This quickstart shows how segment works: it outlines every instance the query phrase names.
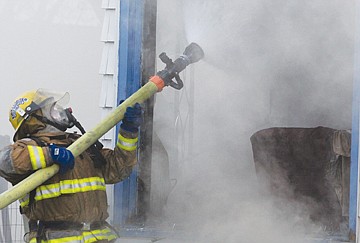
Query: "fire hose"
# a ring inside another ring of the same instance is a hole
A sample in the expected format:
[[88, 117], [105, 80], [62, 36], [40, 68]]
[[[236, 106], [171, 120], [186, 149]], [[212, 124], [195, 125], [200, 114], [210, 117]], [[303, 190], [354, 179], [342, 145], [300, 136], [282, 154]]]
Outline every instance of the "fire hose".
[[[102, 136], [123, 119], [126, 108], [134, 105], [137, 103], [142, 103], [151, 97], [156, 93], [161, 91], [166, 86], [170, 86], [176, 89], [180, 89], [183, 87], [183, 83], [179, 75], [187, 66], [198, 61], [204, 57], [204, 53], [201, 47], [197, 43], [192, 43], [186, 47], [182, 55], [173, 62], [164, 52], [159, 55], [159, 57], [166, 65], [164, 69], [160, 71], [154, 76], [150, 78], [148, 82], [118, 106], [105, 118], [97, 125], [92, 130], [88, 131], [67, 148], [76, 158], [98, 140]], [[23, 197], [52, 177], [59, 171], [59, 167], [56, 163], [48, 167], [38, 170], [8, 190], [0, 194], [0, 209], [3, 209], [15, 201]]]

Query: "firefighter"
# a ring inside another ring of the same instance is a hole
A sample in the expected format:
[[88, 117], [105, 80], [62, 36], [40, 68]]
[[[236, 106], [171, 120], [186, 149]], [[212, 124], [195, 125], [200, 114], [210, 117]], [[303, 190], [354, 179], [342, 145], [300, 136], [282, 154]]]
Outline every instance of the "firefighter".
[[15, 100], [9, 112], [9, 119], [15, 130], [13, 144], [3, 148], [0, 152], [0, 175], [14, 185], [21, 181], [35, 171], [50, 166], [55, 163], [59, 165], [59, 172], [20, 200], [20, 210], [29, 220], [29, 230], [24, 237], [26, 242], [36, 243], [81, 242], [114, 242], [118, 236], [117, 231], [106, 222], [108, 216], [107, 207], [106, 184], [113, 184], [123, 180], [128, 177], [137, 161], [136, 154], [138, 135], [138, 129], [142, 122], [142, 110], [139, 104], [127, 108], [120, 126], [117, 143], [114, 149], [102, 148], [101, 143], [97, 142], [79, 156], [75, 158], [67, 147], [82, 135], [75, 132], [65, 132], [69, 128], [75, 126], [83, 130], [80, 124], [74, 117], [70, 108], [64, 109], [65, 105], [69, 99], [69, 94], [40, 90], [26, 92]]

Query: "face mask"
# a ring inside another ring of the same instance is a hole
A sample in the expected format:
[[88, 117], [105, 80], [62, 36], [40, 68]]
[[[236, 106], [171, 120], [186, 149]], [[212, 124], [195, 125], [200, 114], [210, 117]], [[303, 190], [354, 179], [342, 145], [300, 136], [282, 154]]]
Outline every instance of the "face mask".
[[42, 116], [36, 117], [40, 120], [45, 123], [55, 127], [61, 131], [65, 131], [69, 128], [73, 127], [75, 124], [76, 120], [74, 116], [73, 117], [71, 108], [67, 108], [65, 109], [60, 105], [56, 102], [52, 103], [49, 103], [45, 106], [41, 108], [42, 114]]
[[62, 126], [66, 126], [67, 128], [70, 124], [70, 120], [72, 118], [68, 116], [72, 114], [68, 112], [67, 111], [66, 113], [67, 109], [65, 109], [56, 103], [55, 103], [51, 106], [50, 111], [50, 117], [52, 121]]
[[50, 113], [49, 111], [50, 116], [50, 120], [56, 124], [57, 125], [56, 127], [63, 131], [64, 131], [68, 128], [69, 128], [73, 127], [76, 121], [75, 117], [72, 114], [72, 110], [71, 108], [67, 108], [65, 109], [61, 106], [56, 103], [54, 103], [50, 108]]

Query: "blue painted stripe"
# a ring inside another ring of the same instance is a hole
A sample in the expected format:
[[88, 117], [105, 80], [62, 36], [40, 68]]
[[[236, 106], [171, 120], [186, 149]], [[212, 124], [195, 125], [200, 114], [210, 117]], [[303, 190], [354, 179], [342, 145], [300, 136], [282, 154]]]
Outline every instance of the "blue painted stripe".
[[[117, 99], [118, 103], [122, 100], [124, 100], [138, 90], [141, 85], [141, 63], [142, 41], [143, 2], [140, 0], [120, 0], [119, 45], [118, 55], [119, 59], [118, 68], [118, 94]], [[114, 211], [115, 209], [114, 220], [115, 224], [123, 225], [127, 219], [136, 213], [137, 203], [137, 179], [138, 173], [136, 167], [131, 174], [129, 178], [120, 183], [116, 184], [114, 188]], [[117, 132], [119, 131], [119, 127], [117, 127]]]
[[358, 182], [357, 184], [358, 178], [358, 157], [359, 135], [359, 98], [357, 94], [355, 94], [355, 90], [360, 91], [358, 86], [359, 80], [358, 80], [356, 85], [354, 82], [354, 89], [353, 108], [352, 125], [352, 129], [351, 142], [352, 140], [351, 149], [351, 154], [350, 177], [350, 187], [349, 210], [349, 228], [354, 234], [356, 231], [357, 207], [357, 196]]
[[360, 31], [360, 26], [359, 1], [357, 1], [357, 5], [356, 9], [357, 13], [356, 15], [357, 23], [357, 29], [355, 39], [354, 67], [353, 95], [352, 110], [352, 125], [351, 148], [351, 155], [350, 178], [350, 187], [349, 210], [349, 228], [352, 234], [356, 234], [357, 214], [357, 202], [358, 180], [358, 160], [359, 138], [359, 109], [360, 75], [360, 62], [359, 58], [360, 44], [360, 37], [359, 39]]
[[122, 198], [123, 198], [123, 183], [117, 183], [114, 187], [114, 216], [113, 214], [115, 224], [120, 224], [120, 222], [123, 222], [123, 215], [122, 211], [123, 205], [123, 200], [118, 200]]

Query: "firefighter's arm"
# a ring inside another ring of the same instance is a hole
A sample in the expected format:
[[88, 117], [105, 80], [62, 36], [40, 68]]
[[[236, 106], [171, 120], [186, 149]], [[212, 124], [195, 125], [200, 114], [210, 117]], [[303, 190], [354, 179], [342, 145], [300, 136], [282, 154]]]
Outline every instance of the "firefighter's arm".
[[106, 171], [104, 172], [105, 178], [107, 183], [115, 183], [124, 179], [128, 177], [137, 161], [136, 158], [136, 154], [138, 139], [138, 131], [143, 119], [142, 118], [142, 110], [141, 105], [137, 103], [132, 107], [127, 107], [123, 120], [121, 121], [119, 134], [118, 135], [116, 146], [112, 152], [108, 151], [103, 153], [104, 156], [109, 162], [106, 167]]
[[47, 167], [53, 163], [50, 157], [50, 155], [47, 147], [41, 147], [36, 144], [36, 142], [30, 139], [21, 139], [11, 145], [4, 147], [0, 152], [0, 175], [12, 183], [16, 183], [19, 179], [30, 174], [34, 171], [43, 168]]
[[137, 163], [137, 153], [138, 133], [133, 133], [126, 131], [121, 128], [118, 137], [116, 145], [114, 149], [115, 150], [105, 149], [101, 151], [103, 155], [107, 162], [103, 168], [103, 172], [106, 184], [112, 184], [116, 183], [125, 179], [130, 175], [134, 165]]

